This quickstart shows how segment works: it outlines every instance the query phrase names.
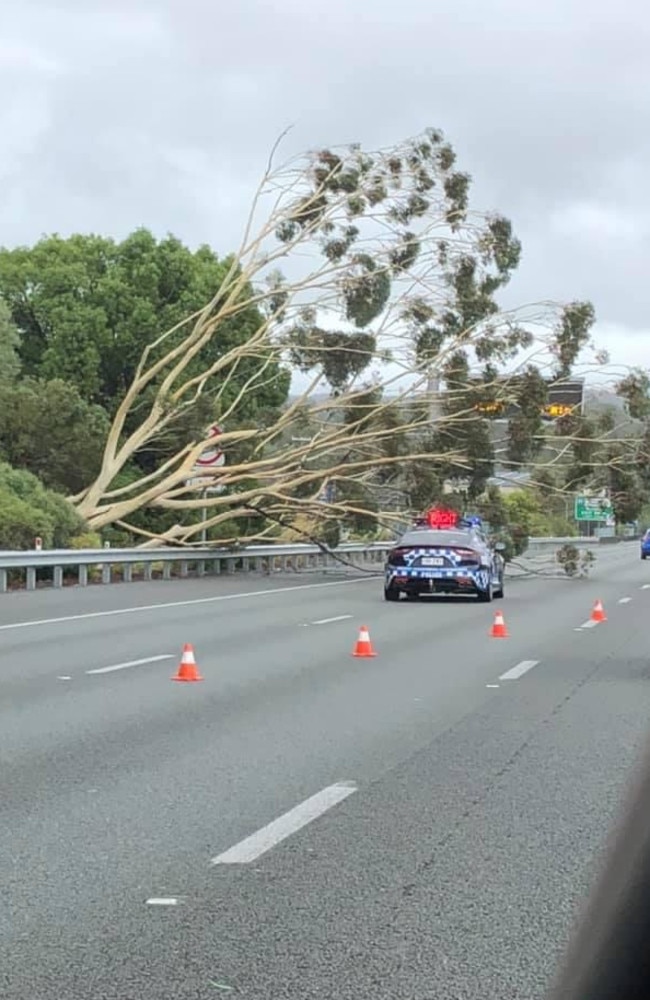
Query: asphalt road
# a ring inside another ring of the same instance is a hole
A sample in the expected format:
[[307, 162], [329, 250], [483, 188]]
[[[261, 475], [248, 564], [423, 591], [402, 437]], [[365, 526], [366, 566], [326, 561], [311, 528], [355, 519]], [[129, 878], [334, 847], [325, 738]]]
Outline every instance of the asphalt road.
[[[213, 997], [450, 1000], [541, 1000], [593, 874], [637, 755], [650, 727], [650, 665], [646, 625], [650, 609], [650, 575], [634, 544], [603, 549], [588, 581], [532, 579], [510, 582], [505, 599], [490, 606], [462, 600], [385, 604], [379, 578], [213, 579], [2, 596], [0, 606], [0, 994], [10, 1000], [206, 1000]], [[171, 682], [184, 642], [192, 643], [203, 680], [192, 685]], [[368, 625], [377, 657], [355, 660], [351, 655], [360, 625]], [[509, 639], [491, 639], [488, 634], [496, 608], [504, 610]], [[604, 601], [608, 622], [584, 628], [596, 597]]]

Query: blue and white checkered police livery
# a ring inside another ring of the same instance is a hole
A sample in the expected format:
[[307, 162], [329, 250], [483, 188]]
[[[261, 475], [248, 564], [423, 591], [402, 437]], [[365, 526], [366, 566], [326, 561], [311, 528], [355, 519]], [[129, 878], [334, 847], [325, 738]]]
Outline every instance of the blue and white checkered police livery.
[[385, 569], [385, 595], [387, 600], [397, 600], [402, 592], [412, 596], [435, 593], [456, 593], [475, 594], [482, 600], [492, 600], [492, 596], [503, 596], [504, 563], [502, 558], [490, 545], [485, 537], [478, 517], [459, 519], [454, 526], [438, 528], [421, 521], [417, 526], [402, 537], [388, 557]]

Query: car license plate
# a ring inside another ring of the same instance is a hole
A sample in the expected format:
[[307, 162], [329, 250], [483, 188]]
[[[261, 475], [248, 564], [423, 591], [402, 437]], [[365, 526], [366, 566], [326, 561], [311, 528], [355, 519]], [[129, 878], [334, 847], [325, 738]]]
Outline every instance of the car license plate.
[[420, 563], [424, 566], [444, 566], [444, 559], [440, 558], [422, 558]]

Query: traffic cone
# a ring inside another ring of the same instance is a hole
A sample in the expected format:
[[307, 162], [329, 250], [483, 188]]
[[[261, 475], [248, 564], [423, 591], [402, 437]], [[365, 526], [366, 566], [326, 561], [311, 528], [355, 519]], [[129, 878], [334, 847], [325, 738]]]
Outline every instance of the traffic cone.
[[367, 626], [361, 626], [356, 644], [352, 655], [355, 657], [366, 658], [374, 657], [377, 655], [373, 648], [370, 638]]
[[494, 622], [491, 631], [491, 637], [498, 638], [507, 638], [509, 634], [506, 627], [504, 617], [502, 611], [498, 611], [495, 613]]
[[195, 660], [193, 646], [187, 642], [183, 648], [182, 658], [177, 673], [172, 679], [173, 681], [191, 682], [204, 680], [200, 674]]
[[603, 622], [607, 621], [607, 619], [602, 602], [599, 598], [595, 603], [591, 615], [591, 621], [598, 622]]

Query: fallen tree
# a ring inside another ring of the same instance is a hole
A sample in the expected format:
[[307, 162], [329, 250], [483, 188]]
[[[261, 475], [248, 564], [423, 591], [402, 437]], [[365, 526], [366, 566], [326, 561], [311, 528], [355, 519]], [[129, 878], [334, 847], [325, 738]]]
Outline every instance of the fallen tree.
[[[270, 538], [300, 515], [325, 522], [393, 516], [372, 501], [378, 485], [391, 481], [390, 470], [426, 469], [438, 484], [450, 473], [469, 472], [475, 494], [489, 477], [493, 462], [485, 421], [476, 402], [510, 393], [503, 366], [519, 374], [516, 392], [524, 405], [547, 367], [563, 378], [588, 340], [595, 313], [587, 302], [559, 306], [545, 302], [518, 312], [500, 310], [496, 297], [520, 263], [521, 247], [506, 217], [475, 212], [469, 206], [470, 176], [456, 168], [454, 151], [439, 131], [430, 128], [423, 135], [372, 154], [356, 146], [307, 154], [276, 168], [273, 155], [253, 200], [241, 242], [219, 287], [201, 310], [162, 333], [147, 346], [111, 423], [98, 476], [71, 500], [91, 530], [120, 526], [149, 544], [193, 545], [198, 534], [221, 528], [221, 543]], [[206, 477], [197, 485], [196, 462], [212, 440], [195, 433], [178, 446], [179, 428], [194, 426], [198, 417], [223, 428], [219, 443], [228, 463], [207, 475], [219, 492], [206, 493]], [[302, 388], [280, 412], [251, 412], [250, 400], [287, 372], [300, 373]], [[209, 350], [228, 323], [255, 307], [260, 321], [245, 342], [219, 353]], [[519, 458], [535, 452], [539, 426], [531, 411], [512, 426]], [[170, 512], [178, 521], [158, 535], [134, 524], [135, 515], [146, 509]], [[147, 475], [132, 474], [133, 458], [144, 450], [160, 452], [160, 463]]]

